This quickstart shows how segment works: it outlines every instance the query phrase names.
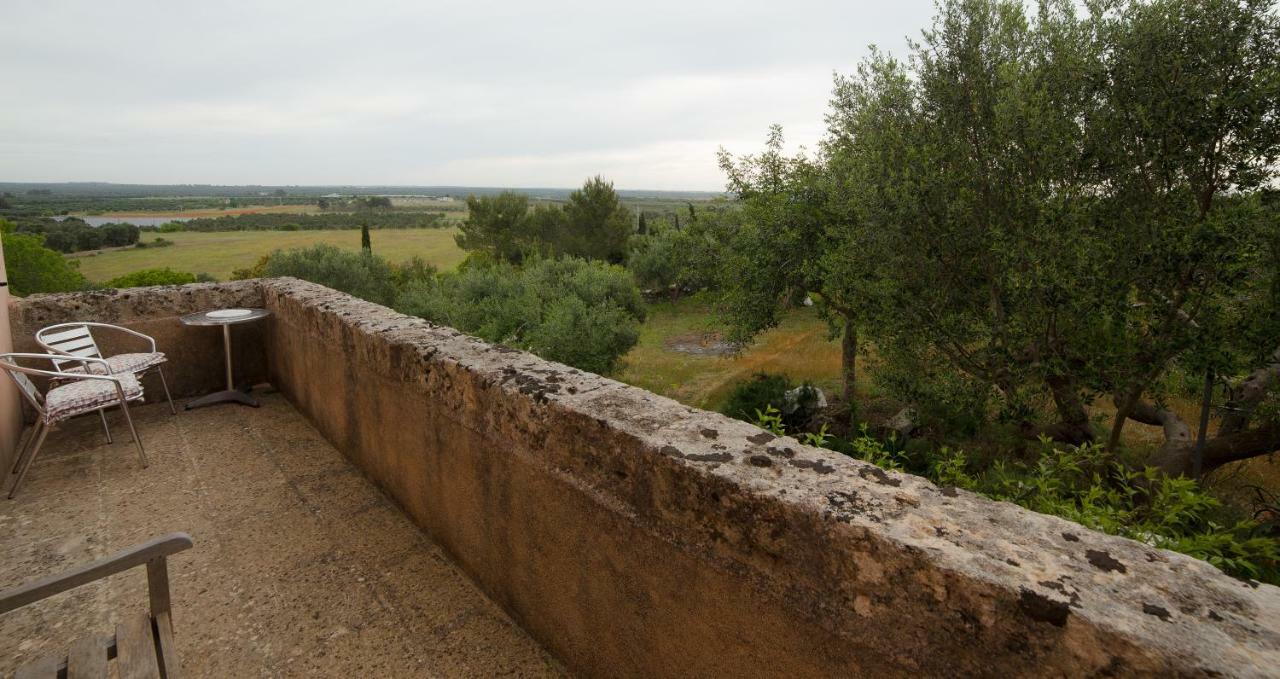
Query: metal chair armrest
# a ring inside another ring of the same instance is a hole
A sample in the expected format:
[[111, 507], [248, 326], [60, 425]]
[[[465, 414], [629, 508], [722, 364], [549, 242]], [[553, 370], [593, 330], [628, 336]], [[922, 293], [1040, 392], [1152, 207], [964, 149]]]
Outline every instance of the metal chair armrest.
[[0, 593], [0, 614], [7, 612], [94, 581], [116, 574], [134, 567], [162, 561], [168, 556], [190, 548], [194, 545], [188, 534], [176, 532], [149, 541], [57, 575], [48, 576], [19, 587]]
[[[0, 363], [9, 363], [3, 367], [22, 373], [66, 380], [89, 379], [105, 379], [119, 383], [119, 379], [110, 372], [110, 364], [104, 359], [93, 357], [79, 357], [67, 355], [54, 355], [38, 353], [8, 353], [0, 355]], [[18, 365], [10, 360], [15, 358], [72, 361], [80, 362], [85, 365], [86, 373], [69, 373], [58, 370], [48, 370]], [[88, 367], [91, 363], [101, 365], [105, 374], [88, 373]]]

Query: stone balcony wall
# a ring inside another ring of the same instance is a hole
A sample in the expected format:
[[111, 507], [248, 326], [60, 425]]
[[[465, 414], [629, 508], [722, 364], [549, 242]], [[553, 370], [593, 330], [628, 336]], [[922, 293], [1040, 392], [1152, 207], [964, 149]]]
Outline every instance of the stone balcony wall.
[[[332, 443], [371, 478], [497, 602], [572, 670], [590, 676], [1158, 675], [1162, 676], [1267, 675], [1280, 665], [1280, 589], [1233, 580], [1203, 562], [905, 475], [893, 473], [610, 380], [503, 348], [301, 280], [271, 279], [226, 288], [196, 286], [210, 306], [226, 306], [218, 295], [243, 295], [239, 304], [262, 304], [274, 314], [262, 327], [263, 364], [271, 380]], [[175, 323], [173, 288], [129, 290], [130, 299], [96, 307], [128, 325]], [[38, 304], [46, 316], [52, 296], [18, 304]]]

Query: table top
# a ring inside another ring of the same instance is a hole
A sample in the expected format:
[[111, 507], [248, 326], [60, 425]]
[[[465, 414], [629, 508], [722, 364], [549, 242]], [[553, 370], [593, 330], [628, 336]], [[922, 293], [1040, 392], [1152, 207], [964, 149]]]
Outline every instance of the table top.
[[[211, 310], [185, 315], [180, 318], [181, 324], [197, 326], [207, 326], [226, 325], [244, 323], [258, 320], [269, 316], [271, 312], [265, 309], [257, 308], [245, 308], [243, 309], [221, 309]], [[223, 313], [232, 311], [244, 311], [249, 313], [230, 315], [222, 315]]]

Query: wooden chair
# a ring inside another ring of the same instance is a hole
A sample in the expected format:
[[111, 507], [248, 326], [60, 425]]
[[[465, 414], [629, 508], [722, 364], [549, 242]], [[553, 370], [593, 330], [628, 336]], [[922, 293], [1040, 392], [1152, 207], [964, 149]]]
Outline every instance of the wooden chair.
[[[15, 459], [12, 473], [17, 475], [9, 494], [10, 499], [15, 497], [31, 465], [38, 455], [49, 431], [67, 419], [97, 410], [101, 415], [108, 407], [120, 407], [133, 436], [142, 466], [148, 466], [148, 460], [128, 409], [128, 402], [143, 399], [143, 388], [132, 373], [111, 374], [104, 359], [87, 357], [63, 359], [55, 355], [27, 353], [0, 353], [0, 369], [7, 373], [36, 412], [36, 424], [31, 434]], [[73, 360], [94, 369], [75, 373], [25, 367], [16, 362], [20, 360]], [[50, 388], [42, 395], [28, 376], [42, 376], [50, 379]]]
[[0, 615], [7, 612], [137, 566], [146, 566], [151, 615], [139, 612], [121, 619], [112, 633], [98, 637], [86, 637], [71, 644], [67, 652], [41, 658], [18, 668], [15, 679], [106, 679], [110, 661], [116, 660], [118, 677], [132, 679], [153, 678], [174, 679], [181, 674], [173, 633], [167, 557], [192, 547], [192, 540], [185, 533], [172, 533], [61, 574], [44, 578], [0, 594]]

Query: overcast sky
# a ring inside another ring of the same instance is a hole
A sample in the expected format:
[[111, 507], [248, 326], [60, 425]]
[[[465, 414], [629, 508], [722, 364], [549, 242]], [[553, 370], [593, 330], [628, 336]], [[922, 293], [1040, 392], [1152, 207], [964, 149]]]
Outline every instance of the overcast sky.
[[900, 55], [933, 15], [932, 0], [723, 2], [484, 2], [368, 1], [238, 2], [5, 0], [0, 30], [0, 181], [88, 181], [238, 184], [410, 184], [569, 187], [598, 172], [624, 188], [722, 190], [714, 151], [752, 152], [762, 145], [769, 124], [783, 123], [790, 142], [812, 145], [820, 136], [833, 71], [850, 72], [872, 43]]

